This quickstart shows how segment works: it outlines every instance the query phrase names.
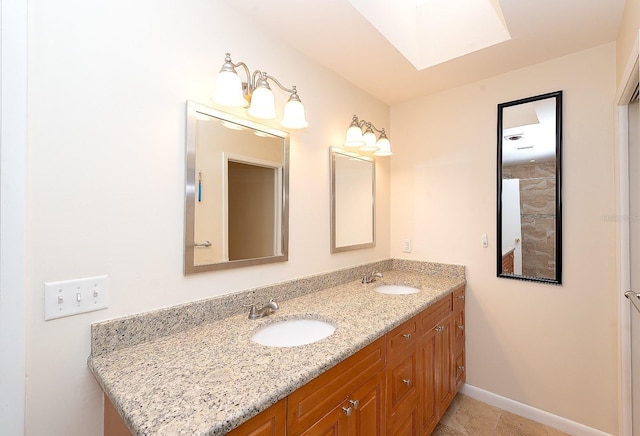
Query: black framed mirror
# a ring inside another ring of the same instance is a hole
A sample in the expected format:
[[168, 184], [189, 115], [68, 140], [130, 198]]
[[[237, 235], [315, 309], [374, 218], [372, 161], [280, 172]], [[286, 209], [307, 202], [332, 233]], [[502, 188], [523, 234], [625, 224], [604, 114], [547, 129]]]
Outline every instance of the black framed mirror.
[[562, 281], [562, 212], [561, 189], [562, 159], [562, 90], [499, 104], [497, 108], [497, 244], [497, 277], [540, 282], [560, 285]]

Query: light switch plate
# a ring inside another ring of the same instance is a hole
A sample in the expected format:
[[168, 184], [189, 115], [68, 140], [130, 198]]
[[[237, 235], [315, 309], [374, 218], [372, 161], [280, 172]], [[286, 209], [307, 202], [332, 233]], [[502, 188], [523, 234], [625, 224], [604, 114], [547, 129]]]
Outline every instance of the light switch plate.
[[107, 275], [63, 281], [45, 283], [45, 320], [49, 320], [107, 308]]
[[410, 253], [411, 251], [411, 240], [409, 239], [404, 239], [403, 242], [403, 247], [402, 251], [405, 253]]

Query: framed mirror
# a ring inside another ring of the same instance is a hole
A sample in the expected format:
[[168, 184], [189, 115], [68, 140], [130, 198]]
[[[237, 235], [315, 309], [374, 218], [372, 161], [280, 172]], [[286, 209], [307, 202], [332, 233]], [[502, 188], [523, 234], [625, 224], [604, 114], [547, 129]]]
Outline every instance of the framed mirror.
[[371, 247], [375, 247], [375, 161], [369, 157], [353, 155], [343, 150], [331, 148], [331, 252], [334, 253]]
[[187, 102], [184, 273], [187, 274], [266, 263], [286, 261], [288, 257], [288, 201], [289, 137], [288, 133], [266, 126], [192, 102]]
[[550, 93], [499, 104], [497, 128], [498, 144], [497, 177], [497, 277], [557, 284], [561, 284], [562, 270], [562, 216], [561, 185], [562, 163], [562, 91]]

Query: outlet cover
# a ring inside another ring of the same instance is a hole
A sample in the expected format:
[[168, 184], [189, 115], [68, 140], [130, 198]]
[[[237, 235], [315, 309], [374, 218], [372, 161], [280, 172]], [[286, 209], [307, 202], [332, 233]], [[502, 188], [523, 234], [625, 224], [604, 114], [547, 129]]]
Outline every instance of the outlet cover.
[[107, 275], [92, 277], [87, 278], [45, 283], [45, 320], [49, 320], [103, 309], [107, 308]]

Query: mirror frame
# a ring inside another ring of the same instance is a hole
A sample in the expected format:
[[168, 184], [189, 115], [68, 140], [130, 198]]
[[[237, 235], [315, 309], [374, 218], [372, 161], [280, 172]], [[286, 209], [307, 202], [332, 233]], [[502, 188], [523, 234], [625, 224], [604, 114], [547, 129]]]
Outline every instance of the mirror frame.
[[[188, 275], [197, 273], [278, 262], [288, 261], [289, 202], [289, 155], [290, 133], [265, 125], [191, 101], [187, 101], [186, 127], [185, 184], [185, 215], [184, 238], [184, 274]], [[235, 260], [199, 265], [194, 265], [195, 235], [195, 209], [196, 183], [196, 122], [198, 113], [241, 125], [247, 128], [265, 133], [282, 139], [283, 153], [281, 205], [281, 227], [280, 242], [282, 249], [282, 254], [264, 257]]]
[[[497, 277], [545, 283], [558, 285], [562, 285], [562, 199], [561, 195], [562, 155], [562, 90], [499, 104], [497, 108], [497, 136], [498, 140], [497, 161], [497, 233], [496, 242], [497, 264]], [[556, 143], [555, 152], [556, 162], [555, 175], [556, 179], [555, 196], [555, 211], [556, 215], [555, 228], [555, 277], [551, 278], [527, 276], [503, 273], [502, 268], [502, 182], [503, 172], [502, 168], [503, 154], [503, 112], [505, 108], [551, 98], [555, 98], [555, 118], [556, 124], [555, 139]]]
[[[374, 247], [376, 246], [376, 231], [375, 208], [375, 195], [376, 191], [375, 186], [376, 182], [375, 175], [375, 159], [364, 156], [356, 156], [350, 155], [347, 151], [337, 148], [330, 148], [331, 164], [331, 249], [331, 253], [335, 253]], [[372, 189], [371, 208], [372, 230], [372, 235], [371, 242], [367, 242], [358, 244], [343, 246], [336, 246], [336, 230], [337, 226], [336, 217], [336, 157], [337, 153], [341, 156], [349, 157], [358, 159], [372, 163]]]

